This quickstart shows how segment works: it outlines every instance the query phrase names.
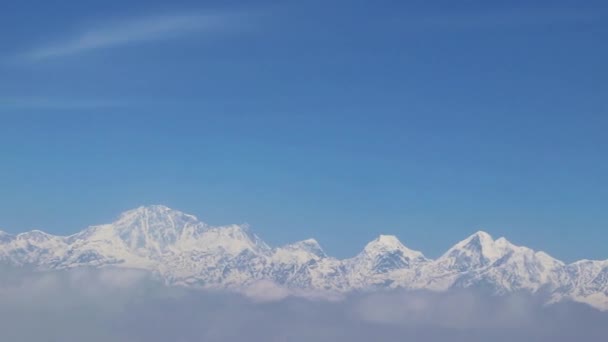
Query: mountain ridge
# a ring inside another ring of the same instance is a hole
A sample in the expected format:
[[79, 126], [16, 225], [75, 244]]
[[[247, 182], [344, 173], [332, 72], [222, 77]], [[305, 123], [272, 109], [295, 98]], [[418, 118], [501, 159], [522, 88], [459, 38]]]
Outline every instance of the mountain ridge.
[[0, 231], [0, 261], [17, 266], [30, 266], [40, 271], [60, 270], [81, 267], [118, 267], [140, 269], [150, 271], [170, 284], [219, 289], [241, 290], [259, 281], [270, 281], [288, 289], [300, 291], [328, 291], [342, 293], [396, 288], [444, 291], [456, 288], [484, 287], [499, 295], [520, 291], [549, 293], [548, 302], [571, 300], [588, 304], [601, 310], [608, 310], [608, 260], [581, 260], [566, 264], [544, 252], [513, 244], [503, 237], [496, 239], [486, 232], [479, 231], [458, 242], [436, 259], [427, 258], [423, 253], [406, 247], [395, 235], [381, 235], [367, 244], [358, 255], [345, 259], [338, 259], [327, 255], [318, 242], [312, 238], [277, 247], [270, 247], [245, 225], [211, 226], [201, 221], [195, 216], [160, 205], [140, 207], [123, 212], [113, 223], [91, 226], [75, 234], [64, 236], [56, 236], [37, 230], [13, 235]]

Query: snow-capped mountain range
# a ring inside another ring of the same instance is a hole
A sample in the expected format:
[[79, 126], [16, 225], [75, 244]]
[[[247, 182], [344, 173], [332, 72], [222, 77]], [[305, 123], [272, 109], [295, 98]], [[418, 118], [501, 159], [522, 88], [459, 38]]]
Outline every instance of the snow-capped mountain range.
[[211, 226], [200, 221], [194, 216], [159, 205], [137, 208], [123, 213], [114, 223], [90, 227], [76, 234], [68, 236], [55, 236], [36, 230], [16, 235], [11, 235], [0, 231], [0, 261], [16, 266], [29, 266], [41, 271], [68, 269], [80, 267], [116, 267], [149, 270], [168, 284], [206, 288], [239, 290], [261, 281], [269, 281], [288, 290], [299, 291], [337, 293], [397, 288], [442, 291], [458, 288], [481, 288], [496, 294], [505, 294], [521, 291], [542, 294], [551, 302], [570, 300], [585, 303], [602, 310], [608, 310], [608, 261], [581, 260], [567, 265], [545, 253], [514, 245], [504, 238], [493, 239], [489, 234], [480, 231], [459, 242], [437, 259], [429, 259], [420, 252], [407, 248], [394, 236], [382, 235], [367, 244], [361, 253], [352, 258], [341, 260], [328, 256], [313, 238], [277, 248], [270, 247], [243, 225]]

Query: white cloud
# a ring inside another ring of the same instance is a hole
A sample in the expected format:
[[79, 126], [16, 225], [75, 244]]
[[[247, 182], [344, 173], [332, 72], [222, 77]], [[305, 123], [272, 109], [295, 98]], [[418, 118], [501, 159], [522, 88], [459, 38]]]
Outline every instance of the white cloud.
[[244, 290], [244, 294], [251, 299], [258, 302], [269, 302], [276, 301], [284, 299], [289, 296], [289, 291], [271, 281], [267, 280], [261, 280], [252, 284]]
[[117, 21], [94, 28], [88, 28], [70, 38], [47, 45], [35, 48], [22, 55], [27, 61], [38, 61], [58, 57], [74, 55], [95, 50], [115, 47], [140, 42], [166, 39], [188, 33], [197, 32], [214, 32], [223, 31], [233, 27], [239, 23], [235, 14], [211, 13], [213, 14], [189, 14], [154, 16], [121, 21]]
[[544, 306], [532, 296], [491, 297], [470, 290], [442, 293], [397, 291], [393, 292], [353, 294], [337, 301], [310, 300], [288, 295], [284, 288], [263, 280], [253, 285], [251, 291], [244, 296], [220, 291], [207, 291], [165, 286], [150, 275], [140, 271], [120, 269], [80, 269], [45, 273], [6, 269], [0, 264], [0, 335], [3, 341], [54, 341], [71, 342], [81, 341], [104, 342], [219, 341], [226, 342], [249, 341], [331, 342], [404, 341], [438, 342], [525, 341], [551, 342], [582, 341], [604, 341], [608, 333], [607, 314], [581, 304], [566, 303]]
[[485, 297], [470, 291], [439, 293], [425, 292], [417, 292], [373, 293], [363, 297], [357, 303], [355, 312], [363, 321], [392, 325], [401, 325], [405, 323], [412, 325], [431, 323], [443, 328], [460, 329], [473, 329], [478, 326], [494, 329], [511, 329], [527, 327], [528, 323], [532, 321], [532, 314], [542, 307], [542, 303], [534, 300], [535, 298], [522, 295], [507, 296], [503, 298], [497, 298]]

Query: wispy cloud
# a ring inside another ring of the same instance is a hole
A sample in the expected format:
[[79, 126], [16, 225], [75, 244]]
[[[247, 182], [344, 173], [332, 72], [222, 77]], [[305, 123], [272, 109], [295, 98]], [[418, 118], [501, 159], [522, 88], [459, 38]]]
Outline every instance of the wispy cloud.
[[99, 49], [111, 48], [140, 42], [166, 39], [194, 32], [219, 32], [233, 28], [242, 22], [237, 14], [215, 13], [209, 14], [186, 14], [155, 16], [135, 18], [128, 20], [116, 21], [92, 28], [87, 28], [67, 39], [43, 46], [34, 48], [20, 56], [29, 61], [37, 61], [79, 54]]

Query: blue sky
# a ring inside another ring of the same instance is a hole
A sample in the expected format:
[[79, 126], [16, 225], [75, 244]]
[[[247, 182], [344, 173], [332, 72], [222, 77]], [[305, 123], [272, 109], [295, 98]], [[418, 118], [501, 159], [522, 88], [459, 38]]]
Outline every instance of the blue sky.
[[311, 237], [317, 238], [329, 254], [342, 257], [356, 254], [365, 243], [381, 233], [397, 235], [407, 245], [434, 258], [458, 240], [480, 229], [569, 261], [580, 258], [608, 259], [605, 242], [608, 238], [608, 43], [608, 4], [604, 1], [465, 1], [324, 1], [200, 1], [184, 2], [122, 1], [13, 2], [0, 11], [0, 228], [11, 233], [37, 228], [58, 234], [71, 234], [90, 224], [110, 222], [122, 211], [144, 204], [164, 204], [193, 214], [212, 224], [249, 222], [256, 233], [273, 245]]

